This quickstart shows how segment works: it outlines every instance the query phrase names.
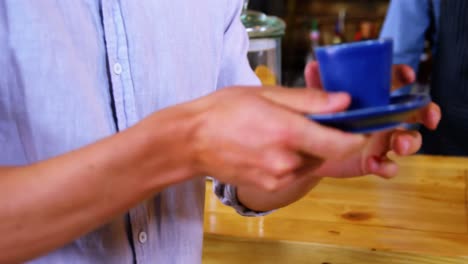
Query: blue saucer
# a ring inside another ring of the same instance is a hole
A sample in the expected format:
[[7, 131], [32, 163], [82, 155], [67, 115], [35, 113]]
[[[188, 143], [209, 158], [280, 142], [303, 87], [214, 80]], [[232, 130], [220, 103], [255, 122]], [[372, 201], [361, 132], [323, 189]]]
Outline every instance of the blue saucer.
[[308, 118], [323, 125], [333, 127], [345, 131], [353, 133], [370, 133], [394, 128], [403, 125], [413, 111], [417, 110], [425, 106], [431, 102], [431, 97], [427, 94], [404, 94], [400, 95], [392, 96], [390, 100], [390, 104], [386, 106], [377, 107], [346, 111], [337, 113], [308, 115]]

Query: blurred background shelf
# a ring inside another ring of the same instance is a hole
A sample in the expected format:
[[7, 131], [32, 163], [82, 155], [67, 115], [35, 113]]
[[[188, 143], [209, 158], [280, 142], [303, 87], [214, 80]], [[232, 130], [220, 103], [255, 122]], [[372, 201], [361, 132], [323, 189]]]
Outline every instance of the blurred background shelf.
[[343, 32], [345, 36], [345, 41], [353, 41], [357, 32], [359, 32], [361, 23], [366, 22], [371, 22], [375, 27], [375, 34], [377, 34], [385, 17], [386, 11], [388, 7], [388, 0], [280, 0], [250, 0], [249, 9], [261, 11], [271, 15], [278, 16], [285, 20], [287, 27], [282, 46], [283, 76], [283, 85], [290, 86], [303, 86], [304, 84], [302, 73], [306, 62], [307, 55], [310, 50], [311, 43], [309, 37], [312, 22], [315, 18], [319, 25], [319, 29], [321, 34], [322, 44], [330, 44], [333, 37], [338, 16], [341, 12], [345, 12], [345, 20]]

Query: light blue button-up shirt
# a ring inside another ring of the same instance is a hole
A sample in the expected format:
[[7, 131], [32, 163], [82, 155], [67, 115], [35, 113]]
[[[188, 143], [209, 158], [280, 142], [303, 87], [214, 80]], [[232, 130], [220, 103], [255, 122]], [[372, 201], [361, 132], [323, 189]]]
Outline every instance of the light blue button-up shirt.
[[[249, 66], [246, 57], [248, 38], [239, 18], [242, 1], [238, 0], [158, 0], [1, 0], [0, 5], [0, 98], [0, 165], [26, 165], [68, 152], [128, 128], [143, 118], [160, 109], [203, 96], [225, 86], [259, 83]], [[98, 229], [60, 248], [28, 263], [61, 263], [165, 263], [201, 263], [203, 228], [204, 180], [198, 179], [171, 187], [129, 211], [128, 215], [117, 218]], [[237, 203], [234, 187], [217, 184], [216, 190], [223, 202], [233, 206], [241, 213], [254, 214]]]
[[440, 0], [391, 0], [387, 14], [380, 36], [382, 38], [392, 38], [394, 41], [394, 55], [393, 59], [395, 64], [407, 64], [417, 71], [420, 61], [421, 54], [423, 53], [426, 34], [431, 24], [431, 19], [434, 19], [434, 26], [431, 36], [433, 42], [437, 41], [437, 37], [440, 12]]
[[[432, 41], [435, 44], [437, 40], [438, 28], [440, 13], [440, 0], [391, 0], [389, 6], [385, 20], [380, 35], [381, 38], [392, 38], [394, 43], [393, 64], [405, 64], [410, 66], [417, 72], [419, 67], [421, 56], [424, 50], [426, 35], [429, 33]], [[394, 94], [399, 94], [411, 92], [411, 85], [395, 91]], [[428, 32], [432, 23], [435, 28]]]

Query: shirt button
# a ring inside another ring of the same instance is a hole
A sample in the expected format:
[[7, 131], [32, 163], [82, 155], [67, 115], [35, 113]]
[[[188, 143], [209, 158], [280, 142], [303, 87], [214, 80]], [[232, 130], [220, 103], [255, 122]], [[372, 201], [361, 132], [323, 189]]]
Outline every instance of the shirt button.
[[113, 66], [113, 70], [115, 74], [120, 75], [122, 72], [122, 65], [119, 63], [115, 63]]
[[142, 231], [142, 232], [139, 233], [138, 238], [139, 242], [143, 244], [147, 241], [147, 233]]

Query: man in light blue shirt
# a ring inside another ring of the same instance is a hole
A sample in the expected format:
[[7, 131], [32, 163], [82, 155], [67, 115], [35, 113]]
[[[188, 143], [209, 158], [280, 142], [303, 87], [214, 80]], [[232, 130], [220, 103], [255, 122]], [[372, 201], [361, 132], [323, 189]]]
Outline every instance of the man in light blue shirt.
[[[165, 263], [201, 263], [205, 175], [215, 177], [215, 192], [225, 204], [232, 206], [241, 214], [249, 216], [262, 215], [298, 200], [324, 177], [350, 177], [371, 173], [386, 177], [394, 176], [398, 166], [384, 156], [390, 149], [401, 155], [410, 155], [420, 147], [420, 135], [414, 132], [392, 131], [368, 137], [344, 133], [309, 121], [303, 114], [342, 111], [350, 104], [350, 97], [344, 93], [329, 94], [311, 89], [258, 88], [259, 83], [249, 66], [246, 56], [248, 38], [239, 18], [242, 0], [171, 1], [77, 0], [5, 0], [0, 2], [0, 67], [2, 74], [0, 83], [0, 263]], [[434, 104], [420, 113], [429, 128], [436, 128], [440, 116]]]

